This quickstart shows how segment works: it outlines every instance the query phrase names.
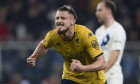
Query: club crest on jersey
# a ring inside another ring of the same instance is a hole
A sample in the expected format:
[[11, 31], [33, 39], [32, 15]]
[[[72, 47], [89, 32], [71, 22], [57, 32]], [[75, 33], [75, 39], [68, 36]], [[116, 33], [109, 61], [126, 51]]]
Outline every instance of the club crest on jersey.
[[92, 47], [96, 49], [97, 51], [99, 48], [99, 43], [95, 40], [91, 41], [91, 43]]
[[88, 38], [92, 36], [92, 33], [90, 31], [88, 34]]

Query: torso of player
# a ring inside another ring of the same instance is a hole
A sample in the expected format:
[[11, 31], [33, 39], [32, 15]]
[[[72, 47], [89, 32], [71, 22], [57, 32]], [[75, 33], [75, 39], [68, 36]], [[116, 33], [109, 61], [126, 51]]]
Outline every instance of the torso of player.
[[[107, 28], [106, 29], [104, 25], [103, 25], [99, 28], [98, 29], [96, 32], [96, 36], [101, 47], [104, 52], [105, 60], [106, 58], [107, 62], [111, 54], [111, 50], [112, 51], [114, 47], [112, 47], [115, 43], [120, 45], [118, 45], [120, 47], [117, 49], [121, 51], [120, 55], [122, 54], [124, 48], [126, 37], [126, 36], [125, 32], [123, 28], [118, 22], [114, 22], [112, 25]], [[120, 57], [119, 55], [119, 60], [118, 60], [120, 63], [121, 55]], [[122, 38], [120, 39], [115, 39], [117, 38]], [[117, 46], [117, 45], [115, 46], [116, 48]], [[120, 36], [122, 37], [119, 37]]]
[[[77, 23], [74, 27], [74, 35], [72, 39], [73, 40], [67, 41], [63, 40], [61, 36], [57, 33], [57, 29], [52, 30], [53, 33], [50, 34], [52, 34], [51, 41], [51, 43], [50, 41], [52, 47], [58, 52], [61, 54], [64, 59], [64, 66], [67, 65], [65, 66], [70, 66], [71, 62], [72, 64], [72, 59], [76, 59], [80, 61], [83, 65], [91, 64], [93, 61], [93, 59], [90, 59], [90, 58], [89, 54], [88, 54], [86, 49], [84, 45], [83, 44], [83, 36], [84, 38], [83, 32], [86, 32], [83, 30], [87, 30], [85, 29], [87, 28], [81, 25], [77, 25]], [[64, 70], [67, 71], [71, 71], [69, 67], [65, 67]], [[88, 61], [85, 60], [88, 59]]]
[[72, 59], [77, 59], [83, 63], [81, 64], [86, 64], [84, 58], [85, 60], [84, 55], [85, 49], [83, 45], [82, 44], [82, 36], [80, 36], [81, 34], [79, 33], [81, 33], [78, 29], [77, 27], [79, 26], [76, 26], [75, 29], [74, 35], [71, 41], [67, 41], [63, 40], [61, 36], [57, 34], [55, 38], [53, 39], [56, 39], [53, 44], [54, 49], [62, 55], [66, 64], [67, 62], [70, 66], [70, 64], [72, 61]]
[[[101, 26], [96, 34], [96, 36], [101, 47], [104, 52], [105, 55], [108, 56], [110, 56], [111, 46], [112, 42], [112, 38], [111, 35], [112, 37], [112, 32], [111, 28], [104, 29], [106, 28], [103, 26]], [[107, 57], [105, 58], [108, 59]]]
[[[52, 41], [43, 43], [48, 46], [52, 47], [62, 55], [64, 59], [63, 72], [62, 80], [63, 79], [67, 79], [75, 81], [80, 84], [92, 84], [94, 82], [94, 84], [96, 84], [95, 81], [98, 84], [99, 84], [98, 82], [101, 84], [104, 84], [105, 80], [106, 80], [104, 75], [103, 72], [104, 71], [90, 72], [74, 72], [70, 70], [70, 66], [72, 62], [72, 59], [76, 59], [80, 61], [83, 65], [87, 65], [93, 63], [95, 61], [95, 57], [103, 52], [99, 46], [99, 50], [96, 51], [96, 48], [95, 51], [91, 50], [93, 55], [92, 56], [89, 54], [85, 45], [87, 41], [85, 43], [85, 39], [86, 40], [93, 39], [93, 42], [92, 40], [88, 41], [89, 45], [94, 44], [93, 48], [94, 49], [96, 46], [98, 49], [98, 46], [93, 43], [96, 42], [97, 40], [95, 41], [95, 37], [91, 32], [90, 30], [89, 30], [85, 27], [81, 25], [77, 25], [77, 23], [74, 27], [74, 36], [72, 40], [70, 41], [64, 41], [58, 33], [57, 35], [57, 30], [55, 29], [50, 32], [49, 35], [46, 36], [45, 40], [48, 41]], [[102, 81], [98, 81], [101, 79], [102, 79]], [[50, 43], [52, 45], [49, 45]], [[47, 44], [48, 42], [49, 44]], [[86, 36], [86, 39], [85, 38]]]

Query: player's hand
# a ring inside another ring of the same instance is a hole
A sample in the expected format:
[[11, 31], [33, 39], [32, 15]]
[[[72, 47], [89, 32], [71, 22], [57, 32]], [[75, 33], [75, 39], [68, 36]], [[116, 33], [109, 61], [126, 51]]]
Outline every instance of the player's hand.
[[35, 65], [36, 60], [35, 56], [37, 55], [32, 55], [28, 58], [27, 59], [27, 64], [32, 67], [36, 66]]
[[107, 69], [103, 70], [105, 74], [109, 69], [107, 68], [106, 68]]
[[72, 59], [72, 63], [71, 64], [70, 69], [75, 72], [84, 72], [84, 67], [79, 60]]

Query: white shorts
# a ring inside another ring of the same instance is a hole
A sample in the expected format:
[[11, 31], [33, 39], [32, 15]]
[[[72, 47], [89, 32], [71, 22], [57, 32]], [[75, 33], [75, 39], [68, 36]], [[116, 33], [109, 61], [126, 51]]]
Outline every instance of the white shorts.
[[112, 73], [114, 72], [108, 72], [106, 73], [105, 74], [105, 75], [107, 79], [107, 84], [123, 84], [123, 75], [121, 71], [120, 73], [116, 72]]

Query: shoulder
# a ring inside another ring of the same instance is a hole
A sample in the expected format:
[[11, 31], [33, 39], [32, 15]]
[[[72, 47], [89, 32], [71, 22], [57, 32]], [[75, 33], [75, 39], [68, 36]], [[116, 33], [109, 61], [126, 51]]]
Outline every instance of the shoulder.
[[112, 27], [110, 31], [111, 36], [116, 38], [117, 37], [125, 39], [126, 38], [126, 34], [125, 30], [121, 24], [117, 22], [115, 22]]
[[118, 31], [116, 30], [121, 31], [125, 31], [123, 27], [120, 23], [116, 22], [115, 22], [113, 26], [115, 31]]
[[125, 30], [121, 24], [117, 22], [115, 22], [113, 26], [114, 30], [113, 28], [114, 33], [121, 34], [126, 34]]
[[57, 33], [57, 29], [52, 29], [54, 30], [50, 30], [48, 33], [52, 35], [58, 34]]
[[[83, 26], [83, 25], [78, 25], [80, 27], [78, 28], [78, 32], [77, 33], [80, 35], [80, 37], [82, 37], [84, 40], [87, 40], [92, 38], [95, 38], [95, 36], [91, 30], [86, 27], [86, 26]], [[92, 37], [90, 38], [90, 37]]]
[[87, 29], [87, 27], [83, 25], [76, 24], [74, 25], [76, 29], [76, 31], [83, 31]]
[[101, 31], [104, 27], [104, 25], [102, 25], [96, 29], [95, 32], [96, 33]]
[[57, 29], [52, 29], [54, 30], [51, 30], [48, 32], [46, 36], [56, 36], [57, 34]]
[[57, 29], [52, 29], [54, 30], [51, 30], [46, 34], [45, 39], [50, 39], [54, 38], [58, 36], [57, 31]]
[[91, 40], [96, 39], [96, 38], [92, 31], [85, 26], [81, 25], [78, 25], [78, 34], [80, 34], [80, 36], [85, 40], [83, 41], [87, 41]]
[[76, 23], [75, 28], [76, 28], [76, 32], [83, 34], [82, 35], [88, 32], [93, 32], [85, 26], [81, 25], [77, 25]]

